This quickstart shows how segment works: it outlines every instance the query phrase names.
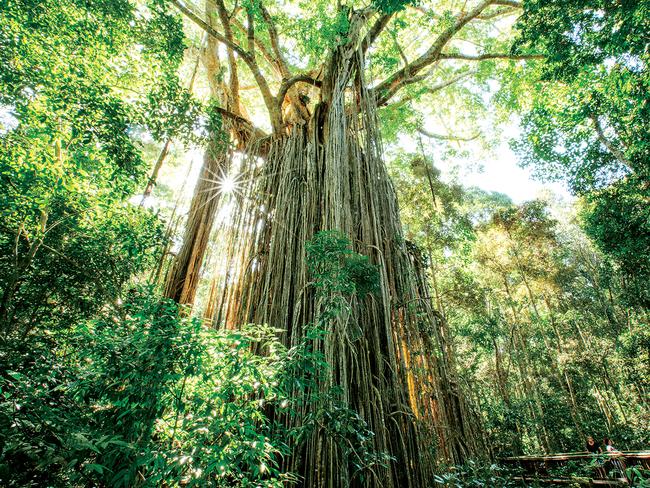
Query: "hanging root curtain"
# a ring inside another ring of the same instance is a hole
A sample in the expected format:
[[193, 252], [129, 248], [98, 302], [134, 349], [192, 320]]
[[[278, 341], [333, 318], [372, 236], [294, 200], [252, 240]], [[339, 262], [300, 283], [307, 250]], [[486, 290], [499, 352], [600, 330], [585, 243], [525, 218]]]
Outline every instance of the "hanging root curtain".
[[220, 239], [227, 262], [211, 290], [207, 312], [214, 324], [229, 327], [250, 323], [267, 324], [282, 329], [282, 341], [290, 348], [304, 339], [306, 324], [313, 322], [319, 309], [306, 264], [305, 244], [320, 230], [337, 230], [349, 237], [356, 252], [363, 254], [380, 267], [381, 281], [380, 292], [362, 299], [353, 298], [350, 315], [340, 319], [319, 346], [332, 368], [330, 381], [341, 388], [343, 400], [365, 420], [374, 434], [374, 449], [393, 457], [384, 467], [376, 467], [362, 478], [346, 463], [337, 444], [317, 430], [306, 443], [297, 448], [286, 466], [303, 477], [305, 487], [377, 486], [402, 488], [429, 486], [436, 460], [457, 463], [481, 451], [482, 438], [455, 381], [453, 358], [440, 321], [432, 310], [420, 256], [410, 251], [402, 235], [395, 194], [383, 163], [375, 99], [364, 78], [364, 56], [354, 39], [334, 51], [324, 72], [319, 104], [306, 122], [297, 123], [264, 140], [251, 141], [243, 152], [237, 206], [228, 238]]

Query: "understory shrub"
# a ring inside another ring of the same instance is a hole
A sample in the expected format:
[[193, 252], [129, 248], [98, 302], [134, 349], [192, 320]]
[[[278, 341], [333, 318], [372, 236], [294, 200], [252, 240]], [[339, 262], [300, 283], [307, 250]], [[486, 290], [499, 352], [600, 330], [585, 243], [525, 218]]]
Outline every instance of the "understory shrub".
[[26, 336], [12, 335], [0, 343], [0, 485], [11, 487], [49, 486], [56, 487], [95, 486], [128, 487], [157, 486], [228, 486], [282, 487], [298, 482], [282, 460], [313, 435], [332, 436], [342, 447], [342, 457], [360, 479], [375, 465], [389, 462], [387, 455], [373, 451], [373, 435], [364, 420], [341, 399], [341, 392], [328, 380], [329, 366], [314, 344], [328, 336], [329, 325], [345, 312], [348, 297], [353, 293], [363, 295], [374, 289], [372, 281], [376, 271], [363, 257], [349, 250], [349, 241], [338, 237], [334, 247], [329, 236], [318, 238], [309, 259], [318, 295], [323, 297], [321, 313], [302, 342], [289, 349], [277, 340], [281, 331], [266, 325], [245, 325], [236, 330], [207, 328], [172, 301], [160, 297], [150, 287], [131, 288], [121, 300], [105, 304], [92, 319], [79, 319], [72, 327], [38, 328]]
[[[275, 330], [265, 326], [245, 327], [238, 331], [207, 330], [198, 322], [180, 314], [175, 303], [161, 299], [147, 290], [133, 290], [123, 305], [108, 306], [100, 318], [81, 323], [62, 338], [35, 337], [22, 344], [5, 344], [0, 352], [0, 430], [3, 434], [0, 446], [0, 483], [6, 486], [179, 486], [245, 486], [249, 485], [278, 486], [291, 477], [279, 468], [280, 457], [287, 453], [287, 432], [267, 413], [272, 407], [279, 413], [292, 407], [283, 378], [290, 355], [275, 338]], [[253, 344], [266, 351], [263, 355], [253, 353]]]

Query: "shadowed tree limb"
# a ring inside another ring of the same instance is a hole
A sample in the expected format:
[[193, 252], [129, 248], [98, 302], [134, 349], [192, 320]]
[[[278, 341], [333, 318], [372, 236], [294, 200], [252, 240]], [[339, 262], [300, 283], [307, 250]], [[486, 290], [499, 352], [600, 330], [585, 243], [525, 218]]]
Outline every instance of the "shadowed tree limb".
[[252, 56], [253, 60], [256, 60], [256, 56], [255, 49], [256, 46], [255, 37], [254, 16], [250, 7], [246, 7], [247, 21], [247, 31], [248, 49]]
[[488, 13], [485, 13], [481, 15], [477, 16], [477, 20], [485, 21], [494, 19], [498, 17], [515, 13], [518, 9], [513, 7], [505, 6], [507, 7], [500, 8]]
[[283, 81], [278, 92], [277, 99], [279, 104], [281, 104], [287, 94], [288, 90], [294, 85], [299, 82], [307, 83], [318, 87], [322, 86], [322, 81], [319, 80], [307, 74], [299, 74], [287, 79], [283, 80]]
[[290, 71], [282, 53], [280, 48], [278, 35], [276, 26], [270, 14], [261, 1], [258, 4], [263, 18], [266, 24], [272, 49], [274, 54], [278, 69], [282, 77], [286, 78], [290, 77]]
[[[229, 109], [238, 114], [242, 113], [241, 112], [239, 90], [239, 82], [237, 62], [234, 51], [231, 47], [227, 46], [227, 52], [230, 74], [230, 89], [231, 105]], [[215, 5], [223, 28], [225, 37], [231, 42], [234, 43], [230, 20], [229, 16], [224, 4], [223, 0], [214, 0]], [[209, 4], [213, 2], [208, 2]]]
[[491, 4], [498, 5], [507, 6], [517, 8], [522, 8], [523, 6], [522, 2], [515, 0], [494, 0]]
[[366, 52], [369, 48], [376, 40], [383, 30], [387, 25], [393, 16], [393, 14], [383, 14], [378, 18], [369, 30], [362, 42], [361, 46], [362, 52]]

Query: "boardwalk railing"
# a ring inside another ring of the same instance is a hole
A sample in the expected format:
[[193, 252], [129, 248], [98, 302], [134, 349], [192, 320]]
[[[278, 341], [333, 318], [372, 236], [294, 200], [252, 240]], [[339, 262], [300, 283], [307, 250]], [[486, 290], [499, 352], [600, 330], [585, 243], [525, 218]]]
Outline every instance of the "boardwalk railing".
[[502, 462], [507, 466], [520, 468], [523, 480], [534, 480], [554, 484], [575, 483], [578, 478], [587, 486], [615, 486], [628, 485], [630, 481], [626, 473], [630, 467], [646, 470], [650, 470], [650, 451], [625, 451], [615, 453], [593, 454], [586, 452], [568, 453], [540, 456], [524, 456], [503, 458]]

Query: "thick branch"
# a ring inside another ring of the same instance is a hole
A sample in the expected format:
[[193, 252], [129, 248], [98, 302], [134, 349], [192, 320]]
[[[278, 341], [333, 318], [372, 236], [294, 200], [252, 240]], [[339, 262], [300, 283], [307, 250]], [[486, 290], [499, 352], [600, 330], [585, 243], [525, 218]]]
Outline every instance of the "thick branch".
[[252, 122], [238, 114], [223, 108], [215, 106], [211, 106], [210, 109], [230, 119], [239, 123], [247, 126], [250, 128], [254, 128]]
[[482, 0], [476, 7], [467, 13], [458, 15], [454, 23], [440, 34], [428, 50], [421, 56], [406, 66], [399, 70], [382, 82], [375, 89], [378, 107], [384, 104], [404, 85], [405, 80], [410, 77], [417, 75], [423, 69], [439, 60], [441, 51], [453, 37], [457, 33], [465, 27], [469, 22], [477, 17], [490, 5], [499, 0]]
[[[237, 65], [237, 61], [234, 50], [228, 46], [227, 51], [230, 74], [231, 107], [228, 107], [236, 113], [241, 113], [239, 90], [239, 82]], [[223, 0], [215, 0], [218, 14], [224, 30], [224, 35], [229, 41], [234, 43], [230, 20]]]
[[279, 131], [282, 125], [281, 118], [281, 113], [271, 92], [267, 82], [260, 70], [255, 60], [250, 53], [237, 44], [229, 40], [223, 35], [217, 31], [195, 14], [180, 0], [171, 0], [172, 4], [175, 6], [185, 15], [208, 34], [236, 52], [239, 56], [247, 65], [251, 71], [259, 88], [270, 117], [272, 126], [275, 131]]
[[477, 17], [477, 20], [485, 21], [494, 19], [501, 16], [506, 15], [512, 14], [518, 10], [512, 7], [503, 7], [488, 13], [485, 13]]
[[254, 59], [255, 59], [255, 36], [254, 21], [254, 17], [250, 7], [246, 9], [247, 17], [247, 31], [248, 49]]
[[281, 51], [279, 44], [279, 40], [277, 30], [274, 22], [270, 14], [263, 4], [260, 1], [259, 5], [262, 15], [266, 24], [272, 49], [275, 55], [278, 69], [283, 78], [288, 78], [290, 75], [290, 71]]
[[278, 93], [277, 97], [278, 103], [282, 104], [284, 98], [287, 94], [288, 90], [295, 84], [299, 82], [309, 83], [310, 84], [318, 87], [322, 86], [322, 81], [316, 79], [309, 75], [305, 74], [300, 74], [288, 79], [283, 80]]
[[515, 0], [494, 0], [491, 4], [505, 6], [516, 8], [522, 8], [523, 6], [522, 2]]
[[254, 150], [256, 146], [255, 144], [249, 144], [249, 141], [258, 141], [259, 145], [257, 148], [257, 155], [263, 157], [268, 153], [268, 142], [270, 138], [268, 134], [253, 125], [248, 119], [220, 107], [214, 106], [210, 109], [229, 119], [236, 123], [236, 131], [240, 140], [238, 148], [246, 147], [250, 150]]
[[365, 53], [374, 42], [392, 18], [393, 14], [383, 14], [377, 19], [366, 35], [362, 42], [361, 46], [362, 52]]

